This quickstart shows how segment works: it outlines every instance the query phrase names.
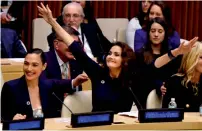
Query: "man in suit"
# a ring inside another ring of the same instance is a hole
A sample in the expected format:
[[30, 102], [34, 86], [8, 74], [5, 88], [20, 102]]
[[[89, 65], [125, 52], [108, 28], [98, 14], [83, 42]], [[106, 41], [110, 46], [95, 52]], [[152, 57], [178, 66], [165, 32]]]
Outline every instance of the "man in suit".
[[72, 3], [68, 3], [68, 4], [64, 6], [62, 13], [62, 23], [60, 20], [60, 25], [65, 25], [65, 26], [69, 25], [74, 27], [78, 30], [79, 34], [79, 38], [82, 44], [87, 55], [91, 58], [96, 58], [99, 60], [101, 60], [102, 59], [104, 54], [108, 52], [111, 46], [111, 43], [107, 40], [108, 39], [99, 33], [98, 32], [97, 27], [95, 24], [89, 23], [83, 23], [83, 20], [85, 15], [83, 11], [83, 9], [79, 3], [73, 2]]
[[1, 28], [1, 44], [0, 42], [1, 48], [1, 58], [24, 58], [24, 57], [26, 54], [25, 46], [24, 48], [22, 42], [19, 38], [15, 30], [7, 28]]
[[[45, 54], [47, 62], [47, 67], [45, 71], [45, 76], [49, 79], [72, 79], [76, 78], [79, 74], [82, 74], [83, 70], [78, 64], [75, 59], [71, 52], [69, 50], [67, 46], [60, 38], [57, 34], [53, 32], [51, 35], [52, 39], [53, 39], [52, 43], [54, 44], [54, 49], [47, 52]], [[68, 32], [77, 42], [78, 40], [78, 32], [74, 29], [69, 26], [63, 26], [64, 30]], [[76, 90], [82, 90], [81, 86]]]

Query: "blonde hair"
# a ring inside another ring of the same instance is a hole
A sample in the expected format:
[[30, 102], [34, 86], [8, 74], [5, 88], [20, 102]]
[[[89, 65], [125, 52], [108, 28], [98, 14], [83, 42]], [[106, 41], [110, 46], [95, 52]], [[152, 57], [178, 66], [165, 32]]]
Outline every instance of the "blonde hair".
[[[187, 86], [190, 81], [191, 83], [191, 79], [193, 78], [195, 71], [196, 66], [199, 60], [199, 58], [202, 53], [202, 43], [200, 42], [196, 42], [195, 44], [195, 48], [194, 46], [191, 51], [183, 56], [181, 63], [181, 65], [179, 69], [177, 74], [175, 75], [180, 76], [184, 76], [184, 79], [182, 81], [182, 85], [186, 87], [187, 88], [188, 88]], [[198, 92], [198, 87], [196, 85], [192, 85], [193, 89], [196, 91], [196, 95]]]

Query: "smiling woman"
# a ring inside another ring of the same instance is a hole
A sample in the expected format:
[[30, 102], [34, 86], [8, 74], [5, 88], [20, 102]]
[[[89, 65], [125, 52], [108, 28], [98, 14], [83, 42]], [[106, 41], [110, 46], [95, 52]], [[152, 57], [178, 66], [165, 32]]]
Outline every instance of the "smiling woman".
[[26, 54], [23, 68], [24, 74], [21, 78], [9, 81], [4, 84], [2, 89], [1, 96], [1, 117], [5, 120], [15, 120], [35, 118], [42, 117], [60, 117], [61, 113], [60, 111], [62, 106], [52, 94], [53, 93], [59, 96], [64, 96], [64, 93], [72, 93], [77, 90], [73, 88], [79, 85], [83, 82], [87, 80], [87, 77], [82, 75], [77, 76], [74, 80], [49, 80], [45, 78], [40, 77], [42, 73], [46, 67], [46, 61], [44, 53], [41, 49], [34, 49]]
[[[93, 111], [108, 111], [110, 110], [115, 112], [115, 113], [119, 112], [130, 111], [133, 101], [133, 97], [131, 93], [130, 88], [135, 89], [136, 78], [141, 76], [136, 76], [135, 69], [130, 67], [133, 67], [133, 62], [135, 58], [135, 55], [132, 49], [126, 44], [121, 42], [117, 42], [113, 44], [106, 59], [103, 68], [98, 64], [88, 57], [81, 47], [78, 42], [74, 41], [73, 37], [70, 36], [53, 18], [51, 11], [47, 4], [46, 8], [41, 2], [41, 6], [37, 6], [39, 11], [39, 15], [43, 17], [46, 22], [50, 24], [61, 38], [67, 45], [70, 50], [75, 57], [78, 62], [83, 68], [84, 70], [90, 78], [92, 83]], [[186, 45], [182, 44], [176, 50], [172, 50], [172, 53], [176, 56], [189, 52], [195, 42], [198, 38], [194, 38]], [[160, 67], [168, 63], [172, 59], [169, 59], [168, 54], [164, 54], [163, 56], [155, 60], [152, 67]], [[140, 94], [140, 92], [135, 92], [136, 94]]]

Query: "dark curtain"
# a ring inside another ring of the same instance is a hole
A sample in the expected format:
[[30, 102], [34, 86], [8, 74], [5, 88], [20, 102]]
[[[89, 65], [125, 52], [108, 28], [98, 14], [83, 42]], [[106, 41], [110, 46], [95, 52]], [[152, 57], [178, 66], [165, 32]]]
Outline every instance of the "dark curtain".
[[[172, 21], [175, 28], [183, 39], [188, 39], [188, 40], [195, 36], [199, 36], [199, 40], [202, 41], [202, 1], [166, 1], [166, 2], [169, 6], [171, 8], [172, 14]], [[129, 20], [137, 15], [138, 11], [138, 1], [92, 1], [91, 3], [94, 9], [94, 14], [96, 18], [128, 18]], [[37, 5], [38, 5], [42, 2], [49, 5], [49, 6], [52, 11], [54, 17], [56, 17], [60, 15], [62, 6], [62, 1], [30, 1], [24, 6], [23, 16], [24, 24], [24, 29], [22, 34], [23, 38], [23, 40], [28, 50], [32, 48], [32, 20], [35, 18], [40, 17], [38, 16]]]

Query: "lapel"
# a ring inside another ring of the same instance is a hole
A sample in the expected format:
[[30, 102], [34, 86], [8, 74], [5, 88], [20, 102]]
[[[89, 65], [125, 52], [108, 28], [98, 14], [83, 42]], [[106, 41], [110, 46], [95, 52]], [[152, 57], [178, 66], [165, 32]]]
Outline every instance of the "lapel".
[[49, 89], [48, 91], [49, 86], [46, 82], [46, 80], [39, 78], [39, 87], [40, 99], [43, 112], [44, 114], [46, 112], [49, 99], [48, 101], [49, 96], [48, 98]]
[[62, 79], [60, 67], [56, 57], [55, 51], [53, 50], [54, 51], [49, 51], [47, 54], [47, 62], [48, 66], [47, 69], [48, 75], [51, 75], [47, 77], [50, 78]]
[[97, 54], [99, 51], [98, 47], [100, 47], [96, 44], [99, 44], [97, 38], [97, 32], [92, 28], [94, 27], [89, 24], [83, 23], [81, 23], [81, 30], [82, 32], [85, 36], [92, 52], [95, 57], [97, 56]]

